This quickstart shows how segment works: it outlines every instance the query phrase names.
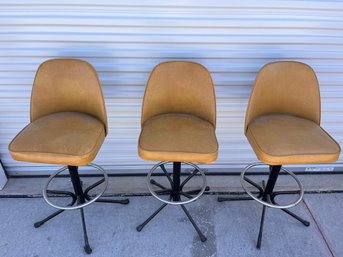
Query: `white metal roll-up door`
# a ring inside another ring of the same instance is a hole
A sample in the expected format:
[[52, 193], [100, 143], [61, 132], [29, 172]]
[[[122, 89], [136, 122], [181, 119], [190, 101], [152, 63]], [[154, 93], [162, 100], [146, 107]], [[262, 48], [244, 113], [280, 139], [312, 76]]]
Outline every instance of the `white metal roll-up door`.
[[[218, 117], [217, 135], [220, 145], [219, 159], [213, 164], [205, 166], [214, 170], [233, 170], [257, 159], [243, 135], [243, 128], [246, 105], [254, 79], [259, 69], [268, 62], [279, 60], [295, 60], [304, 62], [312, 66], [316, 72], [321, 86], [322, 106], [322, 125], [339, 143], [343, 142], [343, 3], [338, 1], [227, 1], [223, 0], [189, 1], [185, 0], [163, 1], [151, 1], [129, 0], [123, 1], [83, 0], [73, 1], [13, 0], [0, 2], [0, 157], [10, 175], [45, 174], [55, 170], [57, 166], [12, 161], [7, 149], [8, 142], [29, 122], [29, 102], [33, 79], [38, 65], [46, 59], [58, 57], [72, 57], [81, 58], [91, 63], [99, 73], [105, 95], [109, 121], [109, 134], [95, 162], [114, 172], [146, 171], [153, 163], [140, 160], [137, 154], [137, 141], [140, 130], [140, 113], [143, 94], [148, 76], [153, 67], [162, 61], [179, 59], [196, 61], [206, 66], [212, 74], [216, 88]], [[342, 167], [343, 158], [339, 159], [338, 167]]]

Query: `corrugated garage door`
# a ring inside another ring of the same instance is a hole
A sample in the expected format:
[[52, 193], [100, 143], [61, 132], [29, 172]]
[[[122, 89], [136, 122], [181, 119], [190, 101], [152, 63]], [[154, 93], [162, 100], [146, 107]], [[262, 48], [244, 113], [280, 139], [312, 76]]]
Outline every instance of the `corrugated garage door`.
[[[55, 170], [56, 166], [15, 162], [7, 152], [7, 145], [17, 132], [29, 122], [29, 101], [33, 79], [38, 65], [46, 59], [58, 57], [75, 57], [87, 60], [97, 69], [103, 86], [110, 124], [109, 134], [95, 162], [114, 172], [145, 171], [152, 164], [138, 159], [136, 148], [140, 127], [140, 114], [142, 97], [148, 76], [153, 67], [160, 62], [173, 59], [191, 60], [202, 63], [211, 71], [216, 86], [218, 117], [218, 137], [220, 144], [220, 154], [217, 162], [209, 166], [215, 170], [234, 170], [256, 159], [242, 132], [247, 101], [257, 70], [267, 62], [288, 59], [302, 61], [312, 66], [316, 71], [321, 85], [323, 126], [342, 144], [343, 136], [343, 3], [338, 1], [227, 1], [223, 0], [191, 1], [149, 1], [129, 0], [123, 1], [85, 0], [79, 1], [13, 0], [0, 2], [0, 157], [10, 174], [41, 174]], [[342, 157], [338, 166], [342, 165]]]

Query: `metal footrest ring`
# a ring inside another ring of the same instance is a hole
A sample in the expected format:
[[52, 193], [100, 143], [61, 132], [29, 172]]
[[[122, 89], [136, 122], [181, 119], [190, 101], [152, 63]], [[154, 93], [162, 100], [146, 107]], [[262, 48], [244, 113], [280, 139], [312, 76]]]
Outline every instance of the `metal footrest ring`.
[[107, 187], [108, 183], [108, 176], [104, 169], [98, 165], [91, 163], [85, 166], [90, 166], [103, 173], [104, 179], [104, 183], [105, 183], [104, 187], [99, 194], [87, 202], [85, 203], [74, 206], [60, 206], [53, 203], [49, 200], [48, 193], [48, 187], [51, 181], [59, 174], [68, 169], [68, 167], [67, 166], [63, 167], [51, 175], [48, 179], [43, 188], [43, 197], [46, 202], [51, 206], [58, 209], [63, 210], [74, 210], [86, 207], [87, 206], [99, 199], [105, 191]]
[[259, 163], [255, 163], [251, 164], [244, 168], [245, 169], [241, 172], [240, 181], [242, 186], [246, 193], [253, 199], [261, 204], [271, 208], [282, 209], [286, 209], [291, 208], [295, 206], [300, 203], [304, 195], [304, 191], [303, 187], [301, 183], [294, 173], [282, 167], [281, 166], [281, 170], [282, 170], [288, 174], [295, 180], [298, 185], [299, 189], [299, 198], [294, 202], [290, 204], [286, 205], [276, 205], [262, 200], [257, 197], [250, 192], [245, 182], [246, 181], [245, 177], [245, 173], [252, 168], [256, 166], [265, 165], [267, 165], [266, 164], [258, 162]]
[[162, 198], [153, 190], [152, 185], [150, 182], [151, 181], [151, 177], [153, 173], [156, 169], [162, 165], [173, 162], [169, 162], [165, 161], [167, 162], [161, 162], [153, 166], [151, 170], [149, 172], [147, 176], [147, 180], [148, 188], [151, 194], [157, 199], [167, 204], [176, 205], [182, 205], [190, 203], [196, 200], [203, 194], [206, 189], [206, 177], [203, 171], [196, 165], [192, 163], [188, 162], [182, 162], [184, 163], [191, 166], [201, 174], [203, 182], [202, 186], [198, 194], [197, 194], [192, 198], [188, 200], [184, 201], [172, 201], [166, 200]]

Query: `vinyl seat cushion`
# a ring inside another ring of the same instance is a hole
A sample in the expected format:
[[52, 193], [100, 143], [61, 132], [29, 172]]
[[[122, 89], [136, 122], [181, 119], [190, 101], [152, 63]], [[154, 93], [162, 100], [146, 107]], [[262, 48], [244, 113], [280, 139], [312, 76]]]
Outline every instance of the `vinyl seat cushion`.
[[336, 141], [330, 137], [328, 133], [324, 130], [316, 123], [307, 119], [285, 114], [272, 114], [260, 116], [251, 121], [247, 128], [246, 135], [251, 145], [259, 160], [270, 165], [298, 164], [319, 163], [328, 163], [335, 162], [339, 157], [340, 151], [340, 147]]
[[98, 119], [90, 115], [77, 112], [61, 112], [57, 113], [51, 114], [42, 117], [32, 122], [21, 131], [12, 141], [9, 146], [10, 153], [14, 159], [19, 161], [79, 166], [86, 165], [94, 159], [98, 152], [105, 138], [105, 129], [106, 125]]
[[169, 114], [163, 114], [155, 116], [149, 119], [142, 125], [142, 129], [139, 140], [138, 149], [139, 156], [143, 159], [147, 160], [158, 161], [185, 162], [190, 162], [209, 163], [216, 160], [218, 152], [218, 145], [215, 133], [215, 128], [211, 123], [194, 115], [178, 113], [171, 113]]

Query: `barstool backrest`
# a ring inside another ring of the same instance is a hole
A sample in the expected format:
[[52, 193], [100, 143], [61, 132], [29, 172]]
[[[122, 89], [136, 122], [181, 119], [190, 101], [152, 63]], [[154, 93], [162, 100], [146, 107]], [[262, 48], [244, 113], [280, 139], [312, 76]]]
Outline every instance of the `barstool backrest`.
[[76, 59], [51, 59], [41, 64], [37, 70], [32, 91], [31, 100], [31, 109], [30, 114], [31, 122], [43, 116], [59, 112], [79, 112], [88, 114], [94, 116], [104, 123], [106, 133], [107, 135], [108, 125], [105, 104], [101, 87], [97, 73], [93, 67], [88, 63], [84, 61]]
[[250, 122], [255, 118], [262, 115], [273, 114], [287, 114], [308, 119], [320, 125], [321, 111], [320, 94], [318, 82], [316, 75], [312, 68], [304, 63], [292, 61], [282, 61], [270, 63], [261, 68], [257, 76], [251, 93], [249, 102], [246, 113], [245, 124], [245, 133]]
[[150, 118], [157, 115], [169, 113], [180, 113], [191, 114], [210, 122], [215, 128], [216, 124], [216, 103], [214, 87], [210, 73], [205, 67], [197, 63], [185, 61], [170, 61], [168, 62], [160, 63], [152, 71], [146, 88], [143, 102], [141, 124]]

